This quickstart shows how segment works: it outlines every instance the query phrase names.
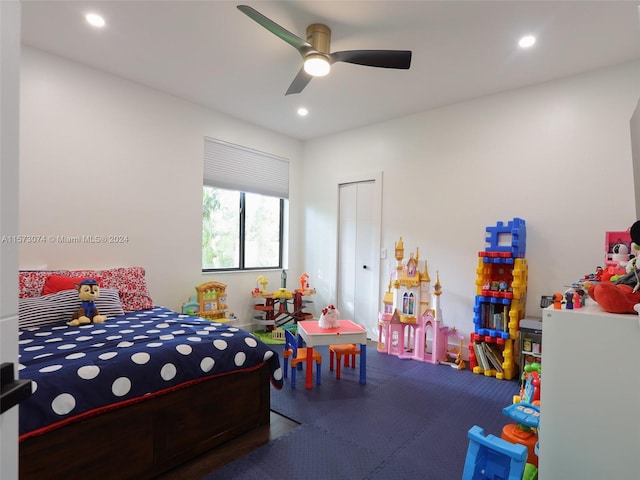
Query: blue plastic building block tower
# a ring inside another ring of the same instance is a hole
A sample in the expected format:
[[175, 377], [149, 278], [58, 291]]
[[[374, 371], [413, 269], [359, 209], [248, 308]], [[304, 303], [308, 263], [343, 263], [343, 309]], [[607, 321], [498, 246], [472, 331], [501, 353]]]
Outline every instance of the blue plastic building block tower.
[[523, 445], [513, 444], [493, 435], [484, 436], [484, 430], [478, 426], [474, 426], [468, 431], [469, 444], [463, 472], [462, 480], [522, 480], [527, 457], [527, 448]]
[[[487, 236], [486, 237], [487, 246], [485, 249], [486, 252], [506, 252], [511, 253], [511, 258], [524, 258], [526, 251], [526, 224], [524, 220], [516, 217], [505, 225], [500, 220], [495, 227], [486, 227]], [[508, 246], [504, 240], [505, 236], [508, 240]]]
[[[506, 223], [500, 221], [494, 226], [486, 227], [486, 248], [479, 252], [476, 283], [476, 294], [474, 308], [474, 331], [471, 335], [469, 362], [474, 373], [482, 373], [486, 376], [494, 376], [499, 379], [512, 379], [516, 374], [516, 368], [513, 356], [513, 343], [516, 338], [520, 320], [524, 317], [527, 285], [528, 266], [525, 258], [526, 248], [526, 224], [524, 220], [516, 217]], [[485, 359], [478, 347], [493, 347], [495, 356], [489, 356], [490, 362]]]

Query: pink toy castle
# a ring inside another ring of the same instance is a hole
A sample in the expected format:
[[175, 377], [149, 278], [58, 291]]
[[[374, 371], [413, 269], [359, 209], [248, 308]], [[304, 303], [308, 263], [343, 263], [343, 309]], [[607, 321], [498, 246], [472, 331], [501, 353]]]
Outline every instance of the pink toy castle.
[[[404, 263], [404, 246], [402, 236], [395, 246], [395, 257], [397, 264], [383, 299], [383, 311], [379, 313], [379, 325], [378, 352], [395, 355], [405, 359], [412, 359], [432, 363], [439, 363], [446, 359], [446, 355], [448, 336], [453, 333], [446, 327], [442, 326], [442, 314], [440, 306], [440, 297], [442, 290], [438, 274], [433, 293], [431, 291], [431, 282], [425, 261], [421, 271], [418, 250]], [[430, 306], [432, 296], [434, 305]]]

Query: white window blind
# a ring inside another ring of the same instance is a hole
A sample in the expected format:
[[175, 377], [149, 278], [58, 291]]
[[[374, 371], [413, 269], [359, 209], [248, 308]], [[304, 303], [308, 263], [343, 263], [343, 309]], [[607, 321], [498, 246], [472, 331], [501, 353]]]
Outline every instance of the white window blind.
[[226, 189], [253, 193], [283, 198], [288, 198], [289, 184], [289, 160], [280, 157], [219, 140], [205, 137], [204, 148], [204, 174], [203, 181], [204, 185]]

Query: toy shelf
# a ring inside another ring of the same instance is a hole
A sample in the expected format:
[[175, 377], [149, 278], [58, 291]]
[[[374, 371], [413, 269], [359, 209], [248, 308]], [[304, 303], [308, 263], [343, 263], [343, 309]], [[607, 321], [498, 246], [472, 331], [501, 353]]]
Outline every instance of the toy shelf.
[[541, 364], [542, 362], [542, 320], [526, 319], [526, 318], [520, 321], [520, 365], [523, 370], [525, 366], [535, 362]]
[[519, 322], [524, 316], [527, 285], [528, 265], [524, 257], [526, 244], [526, 229], [524, 220], [515, 218], [504, 225], [501, 221], [494, 227], [486, 227], [488, 245], [484, 251], [479, 252], [478, 258], [474, 312], [474, 329], [469, 346], [469, 363], [474, 373], [510, 380], [516, 375], [516, 368], [513, 356], [514, 344], [519, 326]]

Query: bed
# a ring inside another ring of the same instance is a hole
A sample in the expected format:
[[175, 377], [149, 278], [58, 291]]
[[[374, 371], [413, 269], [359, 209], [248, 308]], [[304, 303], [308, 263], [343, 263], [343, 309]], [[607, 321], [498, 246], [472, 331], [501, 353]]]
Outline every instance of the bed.
[[[135, 266], [138, 280], [128, 284], [109, 277], [112, 271], [21, 272], [19, 310], [20, 378], [31, 379], [35, 388], [32, 396], [20, 404], [20, 479], [66, 478], [141, 479], [151, 478], [255, 428], [270, 423], [270, 388], [282, 388], [282, 374], [277, 353], [248, 332], [228, 324], [186, 315], [152, 304], [144, 282], [144, 270]], [[102, 283], [101, 294], [95, 305], [109, 318], [103, 323], [70, 327], [65, 320], [76, 293], [64, 284], [89, 276], [98, 277]], [[47, 288], [54, 278], [60, 288], [52, 293]], [[130, 283], [133, 273], [130, 267], [122, 272]]]

